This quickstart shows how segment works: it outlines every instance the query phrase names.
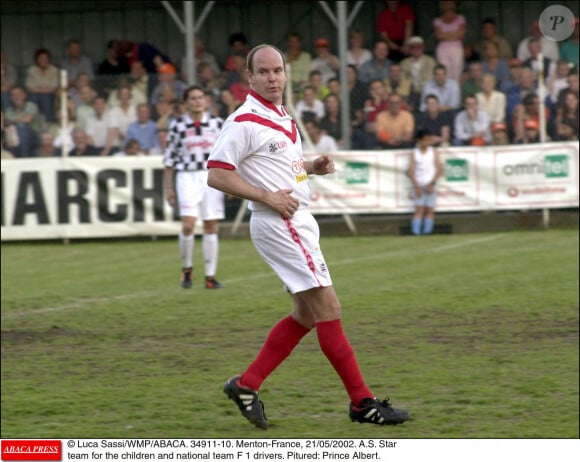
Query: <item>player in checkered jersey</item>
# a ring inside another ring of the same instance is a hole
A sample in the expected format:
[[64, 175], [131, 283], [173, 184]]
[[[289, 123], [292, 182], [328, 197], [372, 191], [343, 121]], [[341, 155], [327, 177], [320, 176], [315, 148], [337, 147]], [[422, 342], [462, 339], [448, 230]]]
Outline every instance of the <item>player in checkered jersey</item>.
[[208, 174], [206, 164], [211, 149], [223, 124], [223, 119], [213, 116], [206, 111], [206, 96], [199, 86], [190, 86], [184, 92], [183, 99], [186, 111], [183, 115], [172, 121], [169, 128], [168, 145], [164, 155], [166, 199], [172, 207], [178, 204], [182, 225], [179, 241], [182, 261], [181, 287], [191, 289], [193, 280], [194, 229], [197, 217], [203, 219], [203, 233], [202, 242], [205, 264], [205, 288], [216, 289], [223, 287], [215, 278], [217, 266], [219, 245], [218, 236], [218, 221], [224, 219], [225, 215], [224, 193], [208, 186], [207, 181]]
[[251, 211], [250, 230], [252, 241], [258, 252], [282, 280], [293, 301], [294, 310], [273, 326], [257, 356], [245, 371], [226, 382], [223, 390], [237, 405], [244, 417], [262, 430], [269, 427], [259, 395], [261, 385], [311, 330], [315, 330], [320, 348], [341, 379], [350, 399], [349, 416], [352, 421], [382, 425], [403, 423], [410, 417], [407, 411], [393, 408], [387, 400], [379, 400], [365, 383], [353, 350], [342, 328], [341, 307], [319, 244], [319, 226], [309, 210], [310, 193], [309, 174], [326, 175], [334, 172], [334, 163], [329, 155], [321, 155], [310, 161], [304, 161], [300, 137], [294, 121], [282, 104], [283, 93], [287, 80], [283, 54], [272, 45], [259, 45], [251, 50], [247, 57], [247, 73], [250, 89], [244, 104], [229, 116], [210, 154], [208, 184], [227, 193], [249, 200]]

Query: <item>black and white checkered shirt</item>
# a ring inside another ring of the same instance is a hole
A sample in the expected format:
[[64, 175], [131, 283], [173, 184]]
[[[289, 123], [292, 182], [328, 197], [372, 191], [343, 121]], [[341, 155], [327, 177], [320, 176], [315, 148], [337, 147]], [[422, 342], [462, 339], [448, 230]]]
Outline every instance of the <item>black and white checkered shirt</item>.
[[206, 170], [206, 164], [212, 147], [220, 131], [223, 124], [223, 119], [214, 116], [208, 113], [204, 113], [201, 121], [197, 122], [192, 121], [188, 114], [185, 114], [172, 121], [169, 127], [168, 145], [164, 155], [164, 165], [179, 171], [197, 171]]

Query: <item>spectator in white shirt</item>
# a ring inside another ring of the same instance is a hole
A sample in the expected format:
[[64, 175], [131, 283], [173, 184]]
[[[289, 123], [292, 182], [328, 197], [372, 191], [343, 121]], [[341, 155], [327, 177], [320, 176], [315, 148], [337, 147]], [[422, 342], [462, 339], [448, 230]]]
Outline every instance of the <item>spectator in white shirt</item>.
[[306, 86], [303, 90], [303, 98], [296, 105], [296, 117], [301, 119], [304, 122], [315, 119], [319, 120], [323, 118], [325, 114], [324, 108], [324, 104], [321, 100], [317, 99], [314, 88], [310, 86]]
[[505, 121], [506, 101], [506, 95], [499, 91], [495, 90], [496, 84], [496, 77], [492, 74], [484, 74], [481, 85], [482, 87], [482, 91], [477, 93], [476, 96], [479, 108], [480, 108], [487, 113], [491, 122], [501, 122]]
[[454, 120], [454, 137], [453, 144], [456, 146], [462, 146], [471, 145], [478, 146], [489, 144], [491, 140], [490, 123], [488, 114], [479, 108], [477, 98], [473, 95], [466, 95], [464, 99], [464, 109], [457, 114]]
[[[338, 150], [337, 144], [333, 138], [322, 131], [319, 123], [314, 120], [305, 122], [305, 128], [308, 136], [312, 142], [316, 152], [323, 153], [332, 153]], [[311, 145], [305, 141], [303, 141], [303, 151], [312, 151]]]
[[119, 106], [111, 109], [110, 114], [110, 125], [112, 129], [109, 134], [110, 138], [107, 144], [110, 146], [118, 145], [124, 145], [126, 133], [129, 125], [137, 120], [137, 114], [136, 105], [131, 102], [131, 89], [128, 87], [122, 87], [118, 89], [118, 98], [120, 102]]

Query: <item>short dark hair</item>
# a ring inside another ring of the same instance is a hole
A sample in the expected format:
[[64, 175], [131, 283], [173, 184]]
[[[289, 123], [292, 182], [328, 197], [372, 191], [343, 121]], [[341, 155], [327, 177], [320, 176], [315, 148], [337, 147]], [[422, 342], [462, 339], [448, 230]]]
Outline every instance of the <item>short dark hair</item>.
[[188, 98], [190, 93], [195, 90], [198, 90], [205, 94], [205, 92], [200, 86], [196, 85], [191, 85], [184, 90], [182, 98], [183, 102], [187, 101]]
[[488, 17], [482, 21], [482, 22], [483, 25], [487, 24], [491, 24], [497, 27], [497, 23], [494, 18]]
[[422, 127], [417, 130], [416, 138], [420, 140], [421, 139], [427, 136], [429, 136], [433, 135], [432, 131], [428, 128], [424, 128]]
[[246, 36], [241, 32], [235, 32], [237, 33], [232, 33], [229, 37], [228, 42], [231, 47], [235, 42], [240, 42], [244, 44], [248, 44], [248, 40]]

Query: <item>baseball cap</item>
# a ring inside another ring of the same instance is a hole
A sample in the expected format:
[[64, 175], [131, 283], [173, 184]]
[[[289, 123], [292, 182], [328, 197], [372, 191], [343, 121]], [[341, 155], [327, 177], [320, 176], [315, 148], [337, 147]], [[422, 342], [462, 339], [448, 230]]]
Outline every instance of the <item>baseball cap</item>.
[[527, 129], [536, 129], [536, 131], [539, 127], [539, 125], [537, 121], [533, 119], [528, 119], [530, 120], [526, 120], [524, 126]]
[[323, 38], [319, 38], [315, 40], [315, 47], [318, 48], [323, 47], [327, 47], [329, 46], [329, 42], [327, 39]]
[[422, 45], [424, 44], [424, 41], [422, 37], [418, 36], [412, 36], [407, 40], [407, 44], [409, 45], [413, 45], [417, 44]]
[[174, 66], [169, 63], [165, 63], [158, 67], [157, 72], [160, 74], [176, 74], [176, 70]]
[[492, 124], [491, 128], [493, 132], [500, 131], [505, 131], [507, 130], [507, 126], [505, 123], [501, 122], [496, 122]]

